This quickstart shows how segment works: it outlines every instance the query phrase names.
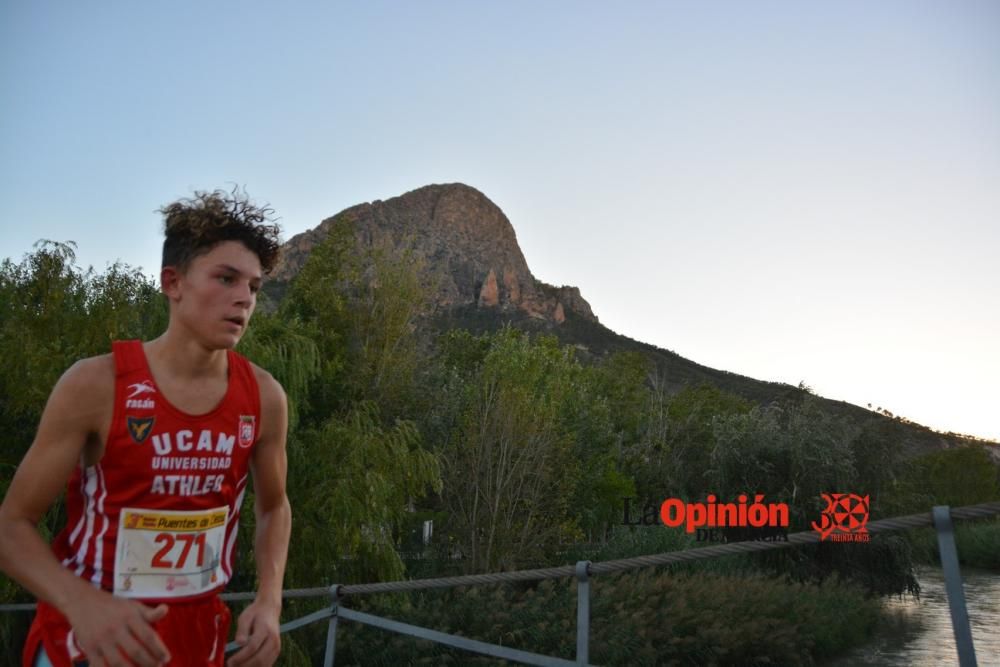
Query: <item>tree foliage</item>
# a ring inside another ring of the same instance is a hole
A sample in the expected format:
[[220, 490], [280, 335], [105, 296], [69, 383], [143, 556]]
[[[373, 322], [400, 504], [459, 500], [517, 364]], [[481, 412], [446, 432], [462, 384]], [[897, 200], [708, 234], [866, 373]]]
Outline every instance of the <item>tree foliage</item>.
[[952, 449], [932, 452], [906, 462], [898, 484], [894, 487], [892, 499], [897, 510], [905, 513], [927, 511], [934, 505], [946, 505], [956, 507], [1000, 500], [1000, 480], [998, 468], [984, 447], [974, 445]]
[[6, 258], [0, 266], [0, 377], [0, 394], [3, 398], [2, 424], [6, 438], [2, 448], [4, 459], [9, 463], [19, 461], [30, 442], [48, 395], [58, 378], [72, 363], [81, 358], [109, 352], [111, 339], [139, 338], [158, 334], [166, 322], [166, 305], [153, 281], [134, 269], [119, 263], [113, 264], [103, 273], [80, 269], [75, 262], [75, 244], [40, 241], [33, 252], [17, 263]]
[[748, 401], [705, 384], [685, 388], [672, 396], [666, 389], [667, 379], [656, 373], [649, 373], [649, 387], [643, 412], [642, 437], [630, 448], [628, 470], [634, 477], [641, 497], [661, 499], [671, 495], [690, 498], [701, 497], [711, 488], [711, 481], [708, 477], [712, 454], [716, 446], [714, 420], [743, 415], [749, 412], [752, 406]]
[[292, 540], [298, 556], [289, 561], [288, 580], [302, 586], [314, 586], [321, 582], [355, 583], [400, 578], [405, 571], [398, 552], [398, 538], [409, 505], [424, 495], [428, 489], [441, 490], [437, 460], [420, 446], [420, 435], [413, 422], [399, 421], [390, 428], [383, 427], [375, 404], [367, 402], [359, 404], [343, 415], [330, 416], [319, 428], [300, 431], [290, 459], [290, 470], [294, 472], [294, 482], [290, 487], [290, 499], [295, 509]]
[[354, 401], [373, 401], [381, 406], [383, 418], [390, 421], [396, 417], [412, 416], [416, 390], [416, 372], [422, 358], [416, 331], [418, 319], [428, 310], [435, 279], [423, 259], [404, 243], [398, 247], [386, 239], [359, 246], [348, 218], [339, 218], [330, 226], [327, 238], [311, 250], [310, 257], [293, 281], [279, 309], [279, 317], [296, 319], [304, 323], [319, 349], [321, 371], [315, 382], [310, 413], [317, 422], [332, 410], [342, 409]]
[[714, 443], [706, 476], [707, 486], [721, 498], [729, 499], [741, 494], [765, 493], [769, 502], [787, 502], [803, 528], [808, 528], [807, 516], [815, 517], [822, 508], [821, 493], [853, 489], [856, 477], [851, 448], [857, 429], [847, 422], [823, 411], [815, 398], [808, 397], [799, 405], [756, 407], [745, 413], [720, 416], [713, 420]]
[[[659, 501], [670, 496], [700, 500], [710, 493], [727, 502], [742, 494], [764, 493], [768, 502], [789, 502], [795, 529], [807, 529], [822, 509], [821, 492], [871, 494], [873, 517], [899, 510], [924, 511], [937, 502], [958, 505], [1000, 498], [996, 468], [980, 448], [940, 452], [906, 463], [895, 423], [880, 418], [860, 426], [829, 413], [803, 384], [790, 402], [761, 406], [703, 384], [672, 393], [667, 379], [643, 355], [622, 352], [585, 365], [553, 336], [531, 336], [510, 328], [479, 336], [456, 329], [432, 342], [417, 335], [431, 306], [435, 280], [423, 258], [403, 244], [376, 239], [361, 244], [347, 218], [334, 221], [273, 312], [258, 313], [238, 349], [281, 381], [290, 400], [289, 493], [295, 515], [286, 588], [393, 579], [411, 574], [399, 553], [409, 525], [422, 515], [440, 517], [432, 543], [448, 568], [456, 560], [467, 573], [554, 564], [583, 540], [615, 546], [615, 555], [630, 556], [642, 540], [621, 540], [620, 512], [626, 495]], [[0, 492], [30, 443], [47, 395], [59, 375], [76, 359], [109, 352], [111, 339], [156, 337], [167, 327], [167, 307], [154, 282], [126, 265], [114, 264], [101, 273], [76, 267], [73, 245], [43, 242], [19, 263], [5, 259], [0, 268], [0, 423], [8, 437], [0, 446]], [[906, 546], [887, 539], [858, 556], [831, 550], [791, 549], [764, 565], [807, 579], [840, 571], [875, 591], [900, 591], [910, 584]], [[252, 513], [246, 512], [234, 588], [253, 586]], [[62, 521], [58, 504], [42, 524], [49, 537]], [[0, 581], [0, 599], [12, 599], [18, 591], [7, 579]], [[311, 652], [305, 644], [285, 653], [302, 657]], [[18, 635], [7, 626], [0, 642]]]
[[452, 419], [453, 428], [439, 448], [444, 477], [444, 502], [450, 514], [454, 535], [468, 571], [512, 569], [532, 558], [539, 558], [562, 539], [572, 536], [573, 529], [568, 502], [578, 474], [578, 462], [574, 460], [571, 439], [559, 413], [572, 388], [572, 378], [577, 368], [571, 357], [551, 338], [534, 342], [516, 330], [506, 329], [491, 338], [480, 362], [471, 368], [459, 369], [446, 391], [459, 396]]

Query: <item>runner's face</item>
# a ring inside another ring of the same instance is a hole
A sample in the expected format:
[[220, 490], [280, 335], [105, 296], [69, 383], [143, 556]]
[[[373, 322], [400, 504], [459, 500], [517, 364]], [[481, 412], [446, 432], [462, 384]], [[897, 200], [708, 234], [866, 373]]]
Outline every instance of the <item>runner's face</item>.
[[210, 251], [193, 259], [185, 272], [178, 277], [177, 315], [182, 318], [184, 325], [213, 347], [232, 348], [237, 344], [245, 331], [256, 304], [256, 297], [262, 281], [262, 272], [258, 257], [239, 241], [227, 241], [217, 245]]

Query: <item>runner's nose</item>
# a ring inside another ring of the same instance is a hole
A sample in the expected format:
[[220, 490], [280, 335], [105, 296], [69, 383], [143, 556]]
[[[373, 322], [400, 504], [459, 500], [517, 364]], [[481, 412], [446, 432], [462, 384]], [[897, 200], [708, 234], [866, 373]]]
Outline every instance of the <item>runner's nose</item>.
[[253, 303], [254, 295], [248, 282], [242, 282], [239, 287], [236, 296], [237, 299], [236, 304], [248, 307]]

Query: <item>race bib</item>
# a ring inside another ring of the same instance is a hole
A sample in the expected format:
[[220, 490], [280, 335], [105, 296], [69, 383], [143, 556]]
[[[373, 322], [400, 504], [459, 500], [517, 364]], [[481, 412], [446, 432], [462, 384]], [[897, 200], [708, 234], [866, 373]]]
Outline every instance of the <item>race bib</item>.
[[212, 590], [222, 581], [220, 563], [228, 512], [227, 506], [214, 509], [198, 511], [169, 511], [123, 508], [120, 515], [115, 563], [114, 593], [120, 597], [164, 598], [188, 596]]

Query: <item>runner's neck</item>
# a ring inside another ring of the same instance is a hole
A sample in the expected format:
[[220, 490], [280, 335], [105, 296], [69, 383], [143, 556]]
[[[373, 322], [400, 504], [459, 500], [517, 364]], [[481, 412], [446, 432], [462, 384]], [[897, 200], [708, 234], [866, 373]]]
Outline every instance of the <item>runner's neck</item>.
[[155, 374], [166, 379], [167, 374], [174, 381], [203, 381], [207, 379], [228, 377], [228, 361], [227, 350], [223, 349], [208, 350], [196, 341], [190, 339], [182, 341], [171, 335], [169, 329], [162, 336], [143, 344], [148, 364]]

